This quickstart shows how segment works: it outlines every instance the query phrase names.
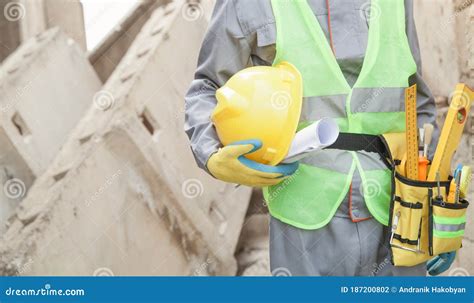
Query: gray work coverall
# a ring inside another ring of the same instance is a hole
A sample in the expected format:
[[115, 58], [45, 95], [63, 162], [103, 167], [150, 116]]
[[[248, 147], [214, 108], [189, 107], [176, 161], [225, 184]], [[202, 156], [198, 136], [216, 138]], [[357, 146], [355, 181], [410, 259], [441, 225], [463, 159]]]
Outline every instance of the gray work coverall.
[[[270, 225], [270, 266], [273, 274], [354, 276], [405, 275], [426, 275], [426, 267], [424, 263], [414, 267], [394, 267], [390, 262], [387, 229], [371, 217], [360, 191], [360, 176], [357, 171], [354, 175], [351, 188], [330, 223], [318, 230], [304, 230], [294, 227], [272, 218]], [[194, 80], [186, 96], [186, 115], [185, 130], [191, 142], [191, 147], [198, 165], [207, 171], [206, 161], [221, 145], [210, 119], [211, 113], [216, 105], [215, 91], [221, 86], [234, 74], [247, 67], [261, 65], [271, 65], [275, 55], [276, 28], [270, 0], [217, 0], [209, 28], [202, 45]], [[333, 49], [337, 60], [350, 85], [354, 84], [360, 72], [367, 45], [370, 8], [367, 0], [329, 0], [329, 6]], [[439, 133], [435, 120], [436, 114], [434, 99], [427, 86], [422, 79], [419, 46], [414, 21], [412, 0], [405, 0], [406, 12], [406, 30], [412, 52], [419, 69], [415, 79], [418, 86], [418, 124], [431, 123], [436, 126], [432, 146], [436, 146]], [[328, 39], [329, 35], [328, 7], [325, 0], [307, 0]]]

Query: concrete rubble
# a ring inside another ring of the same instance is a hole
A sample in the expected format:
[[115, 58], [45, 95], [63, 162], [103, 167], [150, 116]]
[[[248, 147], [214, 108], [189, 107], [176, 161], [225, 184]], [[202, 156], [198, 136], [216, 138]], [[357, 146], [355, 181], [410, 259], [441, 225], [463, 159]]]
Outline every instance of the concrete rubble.
[[[234, 275], [238, 271], [234, 254], [251, 193], [249, 189], [219, 182], [208, 176], [196, 166], [182, 127], [184, 122], [183, 96], [191, 80], [198, 53], [186, 50], [199, 48], [207, 23], [206, 17], [190, 21], [182, 17], [183, 2], [175, 0], [172, 4], [156, 9], [108, 81], [94, 96], [92, 105], [72, 132], [60, 152], [44, 174], [37, 178], [11, 220], [9, 228], [0, 243], [0, 273], [11, 275], [19, 274], [44, 275], [90, 275], [102, 267], [117, 275]], [[185, 34], [187, 47], [182, 53], [176, 49]]]
[[120, 62], [123, 57], [141, 29], [155, 9], [170, 1], [160, 0], [146, 0], [144, 1], [138, 2], [113, 30], [113, 31], [108, 34], [98, 46], [89, 53], [89, 59], [102, 81], [106, 82], [109, 77]]
[[28, 40], [3, 62], [0, 71], [0, 146], [0, 184], [9, 183], [8, 189], [0, 192], [0, 236], [3, 232], [5, 220], [9, 217], [35, 179], [46, 170], [74, 128], [91, 104], [92, 97], [101, 88], [101, 83], [80, 47], [56, 27]]
[[[0, 230], [0, 275], [269, 275], [268, 236], [269, 215], [260, 191], [216, 181], [196, 166], [183, 130], [184, 116], [183, 97], [193, 76], [199, 50], [212, 10], [213, 0], [145, 0], [140, 2], [101, 43], [95, 50], [85, 54], [85, 34], [81, 3], [77, 0], [64, 1], [48, 0], [0, 1], [0, 10], [12, 3], [29, 13], [13, 21], [16, 15], [0, 15], [0, 61], [7, 57], [0, 67]], [[422, 53], [424, 77], [436, 96], [439, 124], [444, 120], [455, 83], [462, 81], [474, 87], [473, 31], [474, 7], [471, 0], [415, 1], [415, 12]], [[470, 207], [463, 247], [448, 275], [474, 275], [474, 230], [474, 207]], [[471, 125], [467, 128], [454, 162], [474, 163], [473, 116], [471, 111]], [[474, 186], [469, 200], [474, 198]]]
[[81, 49], [86, 50], [86, 45], [84, 21], [82, 3], [78, 0], [59, 1], [55, 0], [0, 0], [0, 12], [2, 12], [0, 19], [0, 50], [0, 62], [10, 54], [23, 42], [51, 28], [58, 27], [77, 43]]
[[[474, 19], [474, 4], [472, 0], [455, 0], [451, 1], [439, 0], [431, 1], [415, 1], [415, 15], [422, 56], [424, 77], [436, 98], [438, 113], [437, 125], [443, 125], [454, 88], [458, 82], [464, 82], [474, 89], [474, 33], [473, 29]], [[471, 205], [468, 209], [466, 229], [463, 241], [463, 248], [459, 251], [456, 261], [445, 275], [474, 275], [474, 262], [472, 257], [474, 253], [474, 209]], [[472, 107], [467, 125], [465, 129], [462, 141], [456, 152], [453, 162], [453, 166], [462, 163], [474, 167], [474, 107]], [[474, 198], [474, 187], [471, 183], [469, 199], [472, 205]]]

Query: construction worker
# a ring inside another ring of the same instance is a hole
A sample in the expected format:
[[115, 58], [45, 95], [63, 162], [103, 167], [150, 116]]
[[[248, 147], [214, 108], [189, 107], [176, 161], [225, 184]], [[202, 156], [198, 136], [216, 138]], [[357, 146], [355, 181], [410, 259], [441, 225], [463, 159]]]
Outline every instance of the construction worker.
[[[315, 121], [325, 117], [336, 119], [342, 132], [365, 134], [378, 134], [404, 131], [404, 89], [415, 82], [418, 86], [417, 105], [419, 126], [429, 122], [435, 126], [432, 147], [436, 146], [439, 133], [435, 120], [436, 115], [434, 99], [421, 76], [420, 53], [414, 21], [412, 0], [254, 0], [217, 1], [210, 25], [201, 48], [196, 74], [186, 97], [186, 115], [185, 130], [191, 141], [191, 147], [198, 165], [216, 178], [224, 181], [263, 188], [271, 216], [270, 231], [270, 267], [275, 275], [281, 270], [292, 275], [422, 275], [426, 275], [427, 268], [425, 263], [412, 267], [396, 267], [391, 264], [387, 226], [389, 213], [391, 174], [376, 152], [327, 149], [301, 161], [298, 171], [284, 181], [283, 173], [260, 171], [257, 166], [241, 164], [238, 157], [259, 148], [258, 140], [223, 147], [209, 118], [216, 105], [215, 91], [227, 82], [231, 76], [250, 66], [270, 66], [286, 61], [296, 66], [302, 75], [304, 94], [301, 122]], [[453, 259], [452, 255], [439, 257], [429, 264], [431, 273], [439, 273], [449, 267]]]

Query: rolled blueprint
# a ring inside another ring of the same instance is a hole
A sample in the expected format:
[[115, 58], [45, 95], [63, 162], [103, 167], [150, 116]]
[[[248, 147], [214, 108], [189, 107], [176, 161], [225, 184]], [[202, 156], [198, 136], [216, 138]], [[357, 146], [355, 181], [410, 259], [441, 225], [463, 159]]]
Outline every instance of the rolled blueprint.
[[309, 155], [321, 150], [323, 148], [329, 146], [335, 142], [339, 134], [339, 128], [336, 122], [330, 118], [323, 118], [306, 127], [298, 132], [297, 132], [287, 155], [281, 163], [291, 163], [303, 159]]

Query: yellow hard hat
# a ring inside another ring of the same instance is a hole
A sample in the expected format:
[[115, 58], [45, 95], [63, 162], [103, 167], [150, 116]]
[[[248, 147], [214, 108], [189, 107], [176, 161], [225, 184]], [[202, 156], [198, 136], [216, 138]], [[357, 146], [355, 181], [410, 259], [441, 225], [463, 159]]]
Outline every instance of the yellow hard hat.
[[217, 90], [216, 95], [218, 103], [212, 114], [211, 118], [216, 128], [219, 139], [225, 146], [237, 141], [256, 139], [262, 141], [262, 148], [245, 156], [250, 159], [263, 164], [276, 165], [282, 161], [287, 154], [296, 131], [301, 113], [302, 101], [302, 77], [296, 67], [287, 62], [283, 62], [273, 67], [266, 66], [252, 67], [243, 70], [232, 76], [224, 86]]

